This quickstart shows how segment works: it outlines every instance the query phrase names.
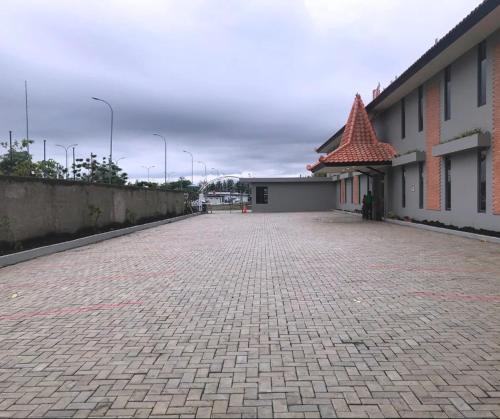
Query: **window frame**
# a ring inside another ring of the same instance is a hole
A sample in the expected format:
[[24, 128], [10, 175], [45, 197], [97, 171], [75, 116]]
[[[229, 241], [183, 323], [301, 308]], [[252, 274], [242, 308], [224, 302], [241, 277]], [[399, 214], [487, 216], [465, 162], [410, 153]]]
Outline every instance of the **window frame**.
[[423, 89], [423, 85], [418, 86], [418, 132], [422, 132], [424, 127], [423, 114], [424, 113], [423, 108], [423, 93], [424, 95]]
[[402, 193], [401, 198], [401, 202], [402, 208], [406, 208], [406, 169], [404, 165], [402, 166], [401, 167], [401, 189]]
[[[478, 213], [485, 213], [487, 204], [487, 166], [486, 168], [487, 160], [487, 149], [480, 148], [477, 155], [478, 161], [478, 183], [477, 187], [478, 197]], [[484, 172], [484, 181], [482, 176]], [[482, 187], [484, 182], [484, 188]]]
[[423, 163], [422, 161], [418, 163], [418, 167], [419, 185], [419, 209], [423, 209], [424, 207], [424, 161]]
[[403, 97], [400, 102], [400, 107], [401, 127], [401, 139], [405, 139], [406, 135], [406, 114], [405, 97]]
[[[254, 203], [261, 205], [267, 205], [269, 202], [269, 190], [268, 186], [256, 186], [256, 202]], [[260, 195], [259, 190], [263, 190], [262, 195], [263, 196]], [[260, 198], [262, 198], [262, 201], [266, 201], [264, 202], [260, 202]]]
[[485, 105], [487, 101], [487, 90], [486, 86], [487, 70], [487, 56], [486, 41], [484, 40], [478, 44], [478, 48], [477, 55], [478, 59], [477, 64], [477, 106], [480, 107]]
[[451, 66], [447, 66], [444, 71], [444, 120], [447, 121], [451, 119]]
[[445, 171], [444, 169], [445, 177], [445, 209], [446, 211], [450, 211], [452, 206], [451, 205], [451, 160], [449, 156], [445, 156], [444, 161]]

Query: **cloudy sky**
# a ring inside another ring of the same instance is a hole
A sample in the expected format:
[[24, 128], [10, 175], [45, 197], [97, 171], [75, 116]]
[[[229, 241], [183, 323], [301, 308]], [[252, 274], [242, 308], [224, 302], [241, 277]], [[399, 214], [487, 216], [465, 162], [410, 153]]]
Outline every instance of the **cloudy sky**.
[[30, 113], [30, 136], [35, 142], [32, 148], [36, 158], [42, 159], [42, 140], [47, 139], [47, 155], [64, 163], [64, 152], [54, 145], [78, 143], [77, 156], [88, 156], [91, 151], [103, 156], [109, 154], [109, 111], [104, 104], [91, 100], [91, 95], [103, 98], [112, 103], [115, 113], [113, 159], [127, 157], [119, 162], [132, 178], [145, 178], [146, 170], [141, 166], [152, 166], [151, 177], [163, 178], [163, 142], [152, 133], [164, 134], [169, 143], [168, 170], [173, 178], [191, 175], [191, 157], [182, 150], [192, 151], [195, 159], [195, 182], [205, 171], [199, 160], [223, 173], [259, 176], [288, 176], [306, 174], [305, 165], [318, 158], [314, 150], [345, 122], [355, 93], [360, 93], [368, 104], [372, 89], [380, 82], [383, 88], [479, 4], [477, 0], [182, 0], [123, 0], [47, 1], [1, 0], [0, 5], [0, 140], [6, 140], [11, 129], [16, 139], [25, 138], [24, 81], [28, 81]]

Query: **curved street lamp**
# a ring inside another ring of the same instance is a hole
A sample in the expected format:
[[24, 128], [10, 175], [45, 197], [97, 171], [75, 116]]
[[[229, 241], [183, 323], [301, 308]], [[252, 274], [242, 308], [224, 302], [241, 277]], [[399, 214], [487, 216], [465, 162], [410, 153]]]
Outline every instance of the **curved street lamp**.
[[147, 174], [148, 184], [150, 181], [150, 169], [156, 167], [153, 165], [151, 166], [140, 166], [143, 168], [147, 169]]
[[112, 157], [113, 137], [113, 118], [114, 114], [113, 109], [109, 102], [106, 101], [106, 100], [95, 97], [92, 97], [93, 100], [99, 101], [104, 103], [109, 107], [111, 114], [111, 119], [110, 140], [110, 144], [109, 165], [109, 183], [112, 183]]
[[65, 151], [65, 159], [66, 175], [66, 179], [68, 179], [68, 151], [71, 147], [75, 147], [79, 144], [72, 144], [67, 146], [56, 144], [57, 147], [60, 147], [64, 149]]
[[189, 154], [191, 156], [192, 164], [192, 171], [191, 169], [192, 174], [191, 179], [193, 187], [194, 185], [194, 161], [193, 154], [191, 152], [184, 150], [183, 151], [183, 152]]
[[163, 139], [164, 143], [164, 180], [165, 186], [167, 183], [168, 174], [167, 171], [167, 143], [166, 138], [162, 135], [155, 133], [154, 136], [157, 136]]
[[202, 161], [197, 161], [197, 163], [202, 164], [204, 167], [204, 171], [205, 183], [207, 180], [207, 168], [206, 164]]

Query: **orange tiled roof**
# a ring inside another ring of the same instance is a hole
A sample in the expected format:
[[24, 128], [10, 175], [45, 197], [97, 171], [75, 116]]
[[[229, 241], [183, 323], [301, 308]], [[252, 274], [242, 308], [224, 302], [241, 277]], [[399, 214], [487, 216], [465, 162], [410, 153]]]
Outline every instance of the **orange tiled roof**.
[[375, 131], [371, 123], [360, 95], [356, 94], [352, 108], [343, 133], [339, 147], [325, 156], [321, 156], [318, 162], [312, 165], [307, 166], [308, 170], [314, 171], [316, 167], [323, 163], [331, 166], [338, 165], [354, 165], [358, 163], [377, 163], [390, 161], [396, 153], [395, 149], [390, 144], [381, 142], [377, 138]]

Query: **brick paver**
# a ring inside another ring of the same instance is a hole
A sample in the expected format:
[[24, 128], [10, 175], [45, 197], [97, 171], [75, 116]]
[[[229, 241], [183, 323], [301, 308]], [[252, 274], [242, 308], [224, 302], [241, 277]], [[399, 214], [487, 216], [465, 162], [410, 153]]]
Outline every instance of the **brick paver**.
[[0, 416], [93, 417], [97, 416], [254, 417], [500, 417], [500, 246], [492, 244], [382, 223], [360, 221], [358, 217], [337, 213], [277, 214], [230, 214], [206, 215], [0, 269]]

